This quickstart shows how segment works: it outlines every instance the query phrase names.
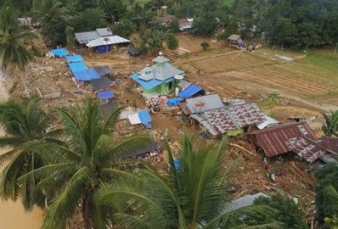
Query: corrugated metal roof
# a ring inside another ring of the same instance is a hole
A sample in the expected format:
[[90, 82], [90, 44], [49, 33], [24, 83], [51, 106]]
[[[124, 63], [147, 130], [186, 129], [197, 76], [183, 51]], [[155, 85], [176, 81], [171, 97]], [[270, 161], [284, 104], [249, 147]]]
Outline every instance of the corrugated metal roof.
[[265, 115], [257, 106], [255, 103], [244, 103], [246, 104], [242, 104], [234, 106], [229, 106], [225, 108], [230, 112], [230, 113], [238, 126], [239, 127], [244, 127], [252, 125], [256, 125], [265, 121], [266, 120]]
[[118, 36], [115, 35], [115, 36], [100, 37], [93, 40], [92, 40], [86, 44], [86, 46], [91, 47], [95, 47], [107, 45], [118, 44], [125, 43], [129, 43], [130, 41], [122, 37]]
[[234, 130], [239, 128], [235, 122], [234, 121], [229, 112], [224, 108], [219, 108], [221, 109], [210, 110], [200, 114], [192, 114], [190, 117], [195, 119], [207, 129], [209, 133], [215, 136], [217, 135], [226, 133], [227, 131]]
[[254, 131], [247, 134], [255, 135], [256, 144], [260, 146], [265, 152], [268, 157], [276, 156], [282, 154], [293, 151], [299, 155], [309, 162], [313, 162], [315, 160], [320, 156], [325, 153], [318, 145], [316, 142], [316, 137], [306, 122], [296, 122], [292, 123], [286, 123], [277, 125], [260, 130]]
[[[262, 113], [255, 103], [248, 103], [246, 104], [239, 104], [235, 106], [230, 106], [217, 109], [210, 109], [198, 114], [192, 114], [190, 117], [195, 119], [207, 129], [212, 135], [216, 135], [225, 133], [229, 131], [252, 125], [255, 125], [265, 120], [265, 116], [263, 112]], [[213, 101], [211, 98], [208, 102]]]
[[180, 19], [179, 22], [179, 29], [181, 30], [190, 29], [192, 28], [193, 20], [194, 19], [189, 19], [183, 18], [185, 19]]
[[171, 23], [171, 21], [175, 19], [175, 16], [171, 15], [166, 15], [162, 16], [159, 16], [155, 17], [156, 21], [157, 21], [162, 24], [167, 24]]
[[334, 153], [338, 153], [338, 138], [329, 137], [325, 137], [320, 139], [316, 142], [324, 148], [329, 152]]
[[200, 113], [210, 110], [212, 110], [220, 108], [224, 108], [224, 105], [221, 99], [218, 94], [210, 94], [212, 95], [207, 95], [194, 98], [190, 98], [186, 100], [186, 104], [188, 109], [189, 109], [191, 114]]
[[103, 37], [108, 36], [112, 36], [113, 34], [111, 30], [109, 29], [111, 28], [100, 28], [96, 29], [96, 30], [99, 35], [99, 36]]
[[75, 37], [79, 44], [86, 44], [93, 40], [94, 40], [100, 37], [99, 33], [96, 31], [89, 31], [87, 32], [83, 32], [75, 33]]
[[236, 41], [240, 39], [241, 39], [240, 35], [233, 34], [231, 35], [227, 38], [227, 40]]
[[225, 212], [226, 212], [238, 209], [245, 207], [250, 206], [254, 203], [254, 200], [260, 197], [269, 197], [269, 196], [263, 193], [260, 192], [252, 195], [247, 195], [234, 200], [229, 203], [225, 208]]

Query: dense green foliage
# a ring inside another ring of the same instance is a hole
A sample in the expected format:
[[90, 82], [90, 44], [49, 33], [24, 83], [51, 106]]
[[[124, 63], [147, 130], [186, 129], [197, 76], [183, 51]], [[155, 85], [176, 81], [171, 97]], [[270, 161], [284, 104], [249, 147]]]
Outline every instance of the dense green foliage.
[[[234, 161], [224, 169], [224, 162], [226, 141], [225, 137], [219, 144], [212, 145], [196, 140], [189, 134], [185, 134], [178, 149], [179, 151], [179, 166], [175, 163], [175, 159], [168, 143], [166, 147], [168, 154], [168, 169], [163, 171], [158, 171], [148, 167], [137, 171], [140, 179], [130, 181], [126, 180], [104, 187], [98, 192], [97, 198], [99, 203], [106, 207], [110, 206], [113, 209], [118, 209], [119, 212], [112, 211], [110, 216], [124, 228], [136, 228], [140, 229], [145, 228], [178, 229], [198, 228], [202, 229], [233, 228], [246, 228], [246, 224], [239, 216], [244, 216], [256, 219], [263, 217], [269, 212], [275, 212], [270, 207], [256, 206], [234, 210], [226, 208], [227, 204], [231, 199], [228, 189], [228, 182], [234, 168], [236, 168], [237, 161]], [[277, 222], [262, 223], [257, 220], [255, 225], [261, 225], [256, 228], [280, 228]]]
[[[149, 30], [156, 20], [154, 16], [161, 16], [166, 12], [175, 16], [179, 19], [184, 18], [193, 18], [194, 22], [190, 31], [194, 35], [209, 36], [217, 34], [218, 38], [225, 39], [231, 34], [235, 33], [239, 34], [244, 38], [260, 39], [262, 34], [265, 33], [265, 40], [268, 44], [297, 49], [303, 48], [327, 46], [334, 46], [338, 41], [338, 0], [311, 0], [307, 1], [291, 0], [280, 1], [272, 0], [235, 0], [231, 1], [211, 0], [150, 0], [146, 1], [124, 0], [38, 0], [25, 1], [21, 0], [16, 1], [2, 0], [0, 4], [14, 7], [20, 10], [21, 16], [32, 15], [39, 18], [43, 17], [66, 16], [66, 22], [73, 27], [75, 32], [81, 32], [90, 30], [96, 27], [114, 27], [115, 22], [133, 23], [137, 31]], [[61, 22], [57, 20], [50, 20], [45, 27], [56, 31], [61, 30]], [[52, 39], [56, 37], [56, 41], [48, 42], [54, 44], [61, 43], [63, 35], [50, 36], [45, 39]], [[175, 20], [169, 27], [173, 33], [177, 32], [178, 25]], [[41, 10], [41, 4], [48, 7], [51, 11]], [[167, 6], [166, 11], [161, 7]], [[117, 31], [122, 29], [118, 27]]]
[[[317, 209], [316, 216], [317, 220], [321, 223], [324, 223], [324, 219], [327, 217], [333, 218], [335, 213], [337, 213], [330, 196], [327, 192], [327, 187], [331, 186], [335, 189], [338, 190], [338, 181], [337, 183], [338, 175], [338, 168], [336, 164], [328, 164], [323, 167], [324, 168], [318, 169], [315, 173], [315, 175], [318, 181], [315, 191], [316, 193], [316, 205]], [[323, 225], [322, 228], [330, 228], [329, 224], [328, 226]]]
[[53, 135], [57, 133], [49, 132], [51, 116], [41, 109], [39, 99], [35, 98], [23, 102], [11, 101], [0, 104], [0, 122], [8, 135], [0, 137], [0, 147], [11, 147], [13, 148], [0, 156], [0, 165], [7, 164], [1, 174], [0, 191], [1, 198], [14, 200], [21, 199], [25, 209], [31, 209], [35, 203], [42, 207], [44, 206], [44, 199], [43, 190], [35, 190], [35, 186], [41, 180], [33, 176], [28, 179], [19, 180], [21, 176], [45, 165], [45, 162], [42, 157], [32, 146], [39, 142], [54, 141]]
[[299, 205], [295, 204], [293, 200], [289, 200], [284, 197], [279, 193], [270, 197], [259, 197], [254, 201], [254, 205], [258, 204], [259, 205], [266, 205], [279, 211], [273, 214], [269, 217], [261, 218], [259, 222], [264, 223], [262, 222], [268, 223], [273, 222], [276, 220], [284, 223], [282, 229], [309, 229], [309, 226], [304, 222], [302, 214]]
[[75, 16], [70, 19], [70, 25], [74, 28], [74, 32], [79, 32], [95, 30], [97, 28], [102, 28], [106, 27], [105, 14], [103, 10], [99, 8], [89, 8]]
[[36, 34], [26, 29], [18, 23], [16, 11], [11, 8], [7, 7], [1, 9], [0, 14], [0, 46], [1, 66], [2, 70], [6, 71], [9, 66], [18, 68], [21, 72], [20, 77], [25, 90], [25, 95], [30, 97], [30, 92], [27, 86], [23, 73], [27, 64], [31, 61], [35, 59], [39, 52], [34, 45], [30, 41], [38, 36]]
[[323, 130], [325, 136], [327, 136], [331, 137], [332, 135], [338, 137], [338, 110], [334, 112], [332, 110], [329, 115], [324, 113], [322, 114], [325, 120], [325, 124], [322, 126], [322, 130]]
[[57, 113], [62, 121], [57, 129], [62, 134], [60, 139], [63, 144], [48, 142], [43, 142], [35, 146], [34, 149], [39, 150], [41, 158], [49, 158], [48, 164], [39, 168], [24, 176], [26, 180], [33, 176], [41, 180], [37, 185], [37, 188], [43, 188], [49, 201], [50, 205], [47, 209], [42, 228], [51, 229], [64, 228], [68, 219], [72, 217], [79, 204], [81, 204], [83, 220], [85, 229], [93, 228], [101, 228], [96, 226], [94, 217], [97, 213], [94, 204], [93, 196], [102, 184], [114, 182], [120, 177], [131, 176], [128, 172], [120, 170], [118, 164], [120, 158], [126, 153], [131, 152], [150, 143], [151, 139], [146, 135], [139, 134], [131, 136], [122, 140], [115, 139], [114, 130], [122, 108], [116, 108], [109, 116], [102, 118], [99, 112], [99, 101], [90, 98], [86, 98], [83, 104], [74, 107], [58, 108]]

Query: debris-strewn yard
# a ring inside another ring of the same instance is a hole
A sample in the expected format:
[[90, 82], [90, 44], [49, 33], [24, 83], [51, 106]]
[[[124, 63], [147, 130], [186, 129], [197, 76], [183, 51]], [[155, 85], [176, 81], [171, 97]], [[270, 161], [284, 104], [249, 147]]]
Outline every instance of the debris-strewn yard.
[[[176, 67], [185, 71], [187, 80], [204, 88], [207, 92], [219, 94], [222, 99], [243, 99], [249, 102], [256, 102], [266, 114], [283, 121], [295, 118], [306, 120], [318, 137], [322, 135], [320, 128], [323, 122], [321, 112], [338, 109], [338, 101], [337, 97], [338, 79], [336, 63], [338, 57], [326, 53], [295, 53], [263, 48], [250, 52], [227, 48], [223, 43], [208, 39], [194, 38], [187, 36], [179, 36], [180, 47], [176, 52], [164, 50], [164, 54], [172, 63]], [[315, 179], [311, 174], [312, 166], [293, 155], [289, 155], [272, 159], [264, 163], [262, 154], [256, 152], [254, 146], [241, 139], [231, 139], [229, 147], [229, 160], [240, 158], [241, 162], [232, 181], [234, 189], [233, 190], [235, 197], [262, 192], [269, 194], [280, 192], [291, 198], [297, 196], [300, 200], [301, 207], [306, 218], [309, 222], [313, 219], [314, 211], [314, 191]], [[45, 98], [44, 103], [46, 107], [72, 105], [82, 100], [85, 95], [92, 95], [91, 91], [86, 84], [81, 84], [80, 88], [83, 93], [74, 93], [79, 89], [73, 81], [64, 58], [56, 58], [42, 57], [27, 66], [26, 76], [30, 90]], [[107, 65], [113, 68], [114, 74], [111, 78], [117, 83], [113, 89], [115, 98], [120, 105], [130, 106], [137, 109], [146, 108], [145, 101], [127, 88], [134, 86], [129, 77], [130, 73], [139, 71], [152, 61], [153, 56], [129, 57], [125, 54], [125, 49], [114, 50], [107, 54], [98, 54], [90, 50], [73, 48], [70, 51], [83, 56], [88, 67]], [[194, 131], [193, 126], [183, 120], [176, 114], [154, 113], [152, 117], [152, 129], [148, 130], [156, 139], [160, 139], [164, 134], [168, 136], [173, 146], [177, 145], [181, 135], [186, 130]], [[23, 94], [23, 86], [14, 73], [9, 73], [6, 83], [12, 98], [21, 98]], [[159, 168], [163, 168], [166, 164], [162, 153], [158, 158], [150, 159], [153, 164]], [[210, 49], [203, 52], [200, 44], [204, 41], [210, 42]], [[282, 55], [292, 58], [291, 62], [280, 59], [277, 55]], [[272, 95], [278, 96], [275, 102], [266, 102]], [[267, 172], [276, 174], [275, 181], [268, 177]]]

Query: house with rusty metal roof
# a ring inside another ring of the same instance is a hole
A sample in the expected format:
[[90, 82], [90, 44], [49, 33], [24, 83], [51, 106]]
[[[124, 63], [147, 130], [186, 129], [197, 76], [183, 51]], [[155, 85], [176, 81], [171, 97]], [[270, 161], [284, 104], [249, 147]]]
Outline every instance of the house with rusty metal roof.
[[220, 98], [217, 94], [212, 94], [214, 95], [209, 95], [192, 98], [186, 100], [186, 102], [179, 105], [181, 108], [183, 113], [190, 116], [190, 118], [195, 120], [212, 135], [215, 136], [226, 133], [229, 135], [236, 135], [242, 133], [243, 128], [258, 124], [263, 122], [266, 120], [265, 115], [257, 106], [255, 103], [237, 103], [226, 107]]
[[260, 147], [265, 153], [267, 157], [271, 157], [280, 155], [291, 152], [295, 153], [308, 162], [312, 163], [327, 152], [334, 153], [334, 151], [338, 150], [338, 142], [330, 140], [318, 140], [314, 133], [306, 122], [291, 122], [272, 126], [261, 130], [258, 130], [247, 133], [250, 138], [252, 139], [256, 146]]

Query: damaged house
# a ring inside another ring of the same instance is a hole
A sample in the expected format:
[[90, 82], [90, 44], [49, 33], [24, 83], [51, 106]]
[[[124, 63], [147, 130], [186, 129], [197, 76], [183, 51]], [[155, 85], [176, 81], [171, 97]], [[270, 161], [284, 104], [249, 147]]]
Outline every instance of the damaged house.
[[327, 153], [331, 153], [336, 154], [337, 146], [337, 139], [317, 139], [317, 138], [309, 126], [306, 122], [293, 122], [289, 123], [286, 123], [273, 126], [260, 130], [254, 131], [247, 133], [251, 141], [255, 144], [258, 149], [263, 151], [267, 157], [271, 157], [293, 152], [306, 161], [312, 163]]
[[190, 119], [198, 122], [203, 129], [213, 136], [217, 136], [225, 133], [229, 136], [234, 136], [240, 134], [244, 131], [246, 131], [249, 126], [253, 126], [261, 123], [266, 120], [265, 115], [257, 106], [255, 103], [246, 103], [242, 102], [238, 103], [230, 104], [226, 106], [224, 104], [220, 98], [217, 94], [212, 94], [214, 95], [209, 95], [192, 98], [186, 100], [186, 103], [180, 104], [180, 106], [184, 114], [189, 116]]

